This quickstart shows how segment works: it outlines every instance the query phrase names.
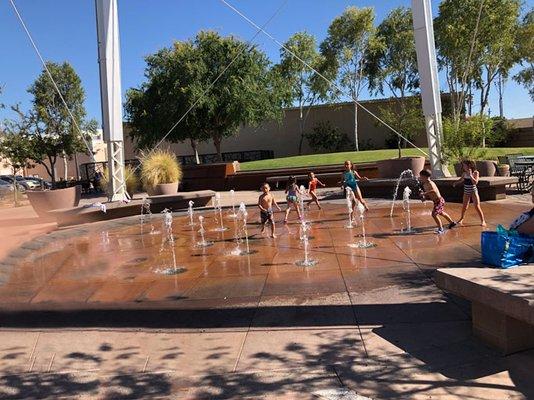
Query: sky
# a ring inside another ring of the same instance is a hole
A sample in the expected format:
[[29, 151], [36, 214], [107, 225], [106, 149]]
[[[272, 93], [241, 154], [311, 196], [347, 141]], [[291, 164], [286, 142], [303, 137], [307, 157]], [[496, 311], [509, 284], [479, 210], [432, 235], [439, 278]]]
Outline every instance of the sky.
[[[121, 55], [122, 85], [123, 94], [128, 88], [139, 86], [144, 81], [145, 56], [171, 44], [176, 40], [187, 40], [203, 29], [215, 30], [224, 35], [231, 34], [248, 41], [257, 31], [219, 0], [118, 0]], [[39, 49], [45, 59], [58, 62], [67, 61], [72, 64], [81, 79], [86, 92], [86, 106], [88, 117], [101, 120], [94, 0], [14, 0]], [[395, 6], [410, 6], [411, 0], [229, 0], [229, 2], [259, 25], [263, 25], [282, 4], [281, 10], [265, 29], [282, 43], [295, 32], [305, 30], [314, 35], [319, 43], [323, 40], [330, 22], [349, 5], [375, 7], [377, 25]], [[0, 0], [0, 85], [3, 89], [0, 102], [9, 105], [20, 103], [24, 109], [29, 106], [31, 98], [26, 91], [41, 71], [42, 67], [11, 7], [8, 0]], [[534, 115], [534, 108], [526, 90], [511, 80], [506, 85], [504, 100], [505, 116], [509, 118], [530, 117]], [[268, 55], [274, 63], [279, 60], [279, 46], [261, 33], [253, 42]], [[495, 93], [490, 99], [491, 115], [498, 114], [498, 103]], [[14, 115], [8, 109], [0, 110], [0, 120]], [[433, 12], [437, 12], [439, 1], [432, 0]], [[534, 7], [534, 0], [527, 0], [527, 7]], [[440, 89], [446, 90], [444, 80]], [[371, 97], [364, 92], [363, 99]]]

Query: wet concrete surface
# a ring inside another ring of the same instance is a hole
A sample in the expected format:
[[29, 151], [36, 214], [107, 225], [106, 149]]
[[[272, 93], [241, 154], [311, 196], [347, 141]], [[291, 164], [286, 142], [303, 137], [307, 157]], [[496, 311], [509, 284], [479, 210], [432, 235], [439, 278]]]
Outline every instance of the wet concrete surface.
[[[377, 247], [365, 250], [348, 247], [349, 243], [361, 240], [359, 226], [346, 230], [346, 210], [342, 202], [325, 204], [324, 211], [311, 210], [310, 256], [320, 262], [313, 268], [297, 267], [294, 262], [304, 257], [295, 215], [286, 228], [279, 222], [277, 240], [262, 236], [256, 223], [258, 215], [255, 209], [249, 209], [250, 248], [258, 251], [248, 256], [234, 256], [233, 230], [220, 233], [210, 231], [216, 225], [211, 212], [205, 212], [207, 237], [216, 244], [204, 249], [194, 247], [200, 236], [187, 225], [187, 216], [175, 216], [173, 229], [176, 264], [188, 270], [179, 275], [161, 275], [157, 271], [172, 264], [172, 252], [161, 233], [150, 234], [150, 222], [141, 228], [135, 218], [53, 232], [18, 250], [18, 257], [3, 259], [2, 270], [0, 329], [0, 398], [120, 398], [241, 399], [318, 399], [320, 391], [344, 387], [371, 398], [448, 399], [534, 399], [534, 389], [530, 374], [534, 367], [534, 354], [528, 351], [503, 358], [472, 338], [468, 303], [439, 291], [431, 279], [435, 268], [480, 266], [480, 231], [473, 211], [463, 226], [435, 236], [429, 205], [413, 204], [412, 225], [421, 229], [415, 235], [400, 235], [403, 222], [400, 206], [391, 220], [388, 207], [377, 207], [367, 214], [366, 231]], [[528, 203], [484, 203], [490, 230], [500, 223], [507, 224], [528, 207]], [[155, 232], [164, 232], [161, 214], [152, 218]], [[459, 205], [449, 204], [449, 212], [455, 217], [459, 216]], [[225, 219], [224, 224], [233, 229], [233, 221]]]

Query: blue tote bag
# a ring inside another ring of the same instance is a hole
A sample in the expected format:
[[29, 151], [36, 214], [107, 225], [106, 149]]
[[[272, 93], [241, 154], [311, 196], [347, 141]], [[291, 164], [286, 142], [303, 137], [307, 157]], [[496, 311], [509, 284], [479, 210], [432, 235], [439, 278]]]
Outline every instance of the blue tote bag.
[[531, 262], [534, 252], [534, 237], [520, 234], [515, 231], [508, 231], [499, 225], [496, 232], [492, 232], [488, 231], [482, 232], [481, 238], [482, 258], [483, 263], [502, 268], [507, 268]]

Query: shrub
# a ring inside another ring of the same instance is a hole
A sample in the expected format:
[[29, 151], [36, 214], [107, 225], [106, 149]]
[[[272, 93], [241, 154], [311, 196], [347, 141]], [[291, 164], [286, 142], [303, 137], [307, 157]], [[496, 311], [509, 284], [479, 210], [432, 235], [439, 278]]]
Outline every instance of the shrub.
[[[126, 188], [127, 192], [131, 195], [136, 192], [139, 188], [139, 180], [134, 168], [130, 165], [126, 165], [124, 171], [126, 182]], [[101, 189], [107, 193], [108, 189], [109, 179], [109, 173], [106, 167], [103, 172], [102, 177], [100, 183]]]
[[321, 121], [314, 126], [312, 132], [307, 134], [306, 137], [311, 148], [316, 151], [323, 151], [332, 152], [344, 150], [350, 142], [346, 134], [341, 132], [338, 127], [333, 126], [330, 121]]
[[156, 187], [156, 185], [169, 183], [180, 182], [182, 177], [182, 169], [176, 158], [175, 154], [168, 150], [154, 150], [142, 156], [141, 180], [145, 189], [152, 189]]

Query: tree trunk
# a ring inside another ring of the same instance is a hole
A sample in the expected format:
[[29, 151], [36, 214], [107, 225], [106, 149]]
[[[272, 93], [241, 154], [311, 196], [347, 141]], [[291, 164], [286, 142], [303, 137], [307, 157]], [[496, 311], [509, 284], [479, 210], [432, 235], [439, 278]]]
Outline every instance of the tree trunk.
[[14, 206], [17, 207], [18, 205], [18, 186], [16, 178], [16, 170], [14, 166], [12, 166], [13, 172], [13, 184], [14, 202]]
[[222, 140], [220, 136], [216, 135], [213, 138], [213, 142], [216, 149], [217, 156], [217, 160], [220, 162], [222, 162], [223, 161], [221, 149], [221, 142]]
[[358, 151], [359, 151], [359, 146], [358, 127], [358, 121], [357, 117], [358, 115], [358, 106], [356, 101], [354, 101], [354, 130], [355, 150]]
[[198, 165], [200, 164], [200, 160], [198, 150], [198, 145], [196, 140], [192, 139], [190, 139], [190, 141], [192, 148], [194, 152], [195, 159], [195, 163]]
[[502, 119], [504, 116], [503, 95], [504, 85], [504, 80], [502, 76], [503, 75], [499, 73], [498, 78], [498, 85], [499, 105], [499, 115]]
[[64, 172], [64, 180], [67, 181], [68, 179], [68, 163], [67, 156], [65, 155], [61, 158], [63, 158]]
[[298, 155], [302, 155], [302, 149], [304, 137], [304, 126], [303, 109], [302, 105], [300, 105], [299, 122], [299, 127], [300, 137], [298, 151]]

